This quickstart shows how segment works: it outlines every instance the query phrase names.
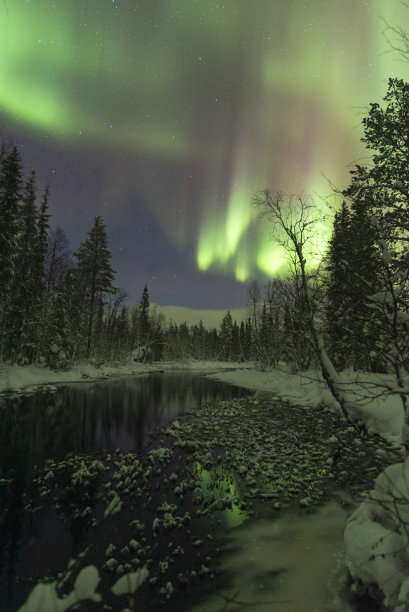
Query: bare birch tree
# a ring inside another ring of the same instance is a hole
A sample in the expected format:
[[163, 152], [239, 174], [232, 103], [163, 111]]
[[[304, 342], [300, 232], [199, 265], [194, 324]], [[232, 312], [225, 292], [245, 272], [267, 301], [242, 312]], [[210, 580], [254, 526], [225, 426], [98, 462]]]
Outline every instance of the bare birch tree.
[[260, 218], [266, 220], [271, 223], [275, 241], [281, 245], [288, 254], [293, 273], [300, 282], [301, 294], [305, 316], [310, 330], [310, 339], [324, 379], [333, 396], [338, 403], [345, 418], [349, 421], [348, 403], [336, 370], [326, 352], [319, 322], [316, 317], [317, 306], [311, 286], [309, 273], [307, 269], [307, 243], [313, 246], [314, 238], [320, 225], [324, 220], [323, 215], [319, 214], [312, 201], [302, 195], [285, 198], [282, 192], [277, 192], [274, 196], [268, 189], [254, 196], [254, 204], [260, 209]]

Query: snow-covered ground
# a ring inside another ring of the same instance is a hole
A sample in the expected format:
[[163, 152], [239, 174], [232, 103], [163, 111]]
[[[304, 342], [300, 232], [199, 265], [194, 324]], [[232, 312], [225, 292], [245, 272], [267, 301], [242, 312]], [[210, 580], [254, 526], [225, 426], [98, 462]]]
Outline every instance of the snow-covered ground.
[[186, 360], [177, 362], [161, 362], [150, 364], [145, 364], [131, 361], [126, 364], [104, 364], [98, 367], [88, 363], [78, 364], [68, 371], [56, 371], [46, 368], [32, 365], [28, 366], [21, 366], [0, 364], [0, 393], [11, 393], [28, 392], [39, 386], [53, 385], [66, 383], [97, 380], [115, 376], [134, 375], [141, 375], [153, 372], [175, 370], [195, 370], [216, 372], [221, 369], [230, 369], [244, 366], [228, 362], [219, 362]]
[[[395, 612], [409, 611], [409, 459], [391, 466], [378, 476], [373, 489], [347, 520], [344, 536], [346, 548], [346, 563], [352, 575], [370, 589], [375, 585], [381, 591], [386, 609]], [[142, 374], [154, 371], [177, 369], [192, 369], [211, 372], [207, 375], [232, 384], [278, 396], [307, 409], [312, 409], [318, 405], [326, 406], [331, 410], [341, 412], [318, 373], [311, 371], [295, 374], [283, 365], [273, 371], [263, 372], [239, 364], [212, 362], [187, 361], [151, 364], [132, 363], [120, 366], [103, 366], [79, 365], [67, 372], [54, 372], [45, 368], [12, 366], [0, 368], [0, 392], [27, 390], [36, 386], [103, 378], [119, 375]], [[386, 376], [345, 372], [341, 376], [349, 406], [353, 406], [351, 418], [363, 424], [370, 432], [379, 434], [396, 448], [400, 446], [404, 415], [399, 395], [380, 396], [381, 385], [394, 382]]]

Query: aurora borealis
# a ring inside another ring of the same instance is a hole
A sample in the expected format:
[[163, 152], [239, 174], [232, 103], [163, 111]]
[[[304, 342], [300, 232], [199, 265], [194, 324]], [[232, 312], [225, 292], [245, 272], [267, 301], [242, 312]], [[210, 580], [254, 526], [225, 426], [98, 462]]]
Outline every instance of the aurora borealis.
[[19, 146], [28, 171], [35, 168], [41, 185], [50, 182], [52, 224], [64, 227], [75, 249], [91, 227], [94, 216], [101, 214], [107, 224], [117, 285], [127, 289], [132, 301], [138, 298], [146, 281], [154, 302], [205, 308], [231, 308], [245, 305], [248, 280], [263, 279], [280, 270], [284, 255], [269, 237], [269, 227], [258, 222], [251, 201], [254, 192], [268, 186], [274, 191], [311, 194], [318, 207], [331, 190], [324, 176], [342, 189], [347, 184], [350, 165], [367, 155], [360, 142], [363, 109], [385, 95], [388, 76], [409, 79], [409, 65], [391, 50], [382, 34], [386, 22], [395, 27], [409, 22], [409, 10], [397, 0], [154, 0], [6, 0], [0, 3], [0, 134]]

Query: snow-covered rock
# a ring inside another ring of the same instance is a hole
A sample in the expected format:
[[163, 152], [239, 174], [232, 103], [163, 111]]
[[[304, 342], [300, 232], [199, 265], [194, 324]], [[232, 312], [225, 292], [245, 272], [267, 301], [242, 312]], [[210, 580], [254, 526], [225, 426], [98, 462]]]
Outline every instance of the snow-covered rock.
[[126, 574], [122, 576], [117, 581], [113, 586], [112, 589], [113, 594], [119, 596], [126, 594], [134, 594], [137, 590], [149, 576], [148, 568], [144, 567], [139, 569], [135, 572]]

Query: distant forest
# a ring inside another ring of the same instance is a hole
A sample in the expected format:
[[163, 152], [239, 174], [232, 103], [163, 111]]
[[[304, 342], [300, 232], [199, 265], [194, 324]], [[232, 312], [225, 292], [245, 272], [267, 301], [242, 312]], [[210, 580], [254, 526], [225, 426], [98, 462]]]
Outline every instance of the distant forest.
[[115, 288], [106, 226], [100, 216], [95, 217], [93, 227], [78, 249], [72, 253], [64, 229], [50, 229], [48, 209], [49, 193], [47, 188], [38, 201], [35, 172], [23, 178], [22, 162], [17, 149], [2, 148], [0, 163], [0, 361], [24, 365], [35, 363], [58, 369], [70, 368], [75, 362], [86, 360], [96, 364], [130, 359], [143, 362], [186, 358], [231, 361], [253, 361], [260, 369], [268, 369], [283, 361], [300, 371], [317, 365], [323, 348], [336, 369], [350, 368], [371, 372], [393, 371], [398, 379], [408, 369], [409, 283], [409, 85], [401, 80], [390, 79], [384, 107], [374, 102], [363, 121], [365, 146], [373, 152], [370, 166], [354, 166], [349, 187], [341, 192], [344, 202], [333, 218], [332, 235], [326, 252], [317, 270], [312, 271], [305, 257], [308, 235], [314, 228], [314, 221], [305, 215], [313, 206], [305, 206], [301, 197], [285, 202], [282, 195], [274, 197], [267, 191], [256, 200], [270, 221], [279, 223], [287, 238], [290, 272], [285, 278], [269, 280], [263, 288], [255, 282], [249, 287], [249, 319], [238, 324], [227, 311], [218, 329], [206, 330], [201, 321], [192, 326], [170, 324], [150, 306], [148, 286], [144, 287], [138, 304], [130, 307], [125, 304], [126, 292]]

